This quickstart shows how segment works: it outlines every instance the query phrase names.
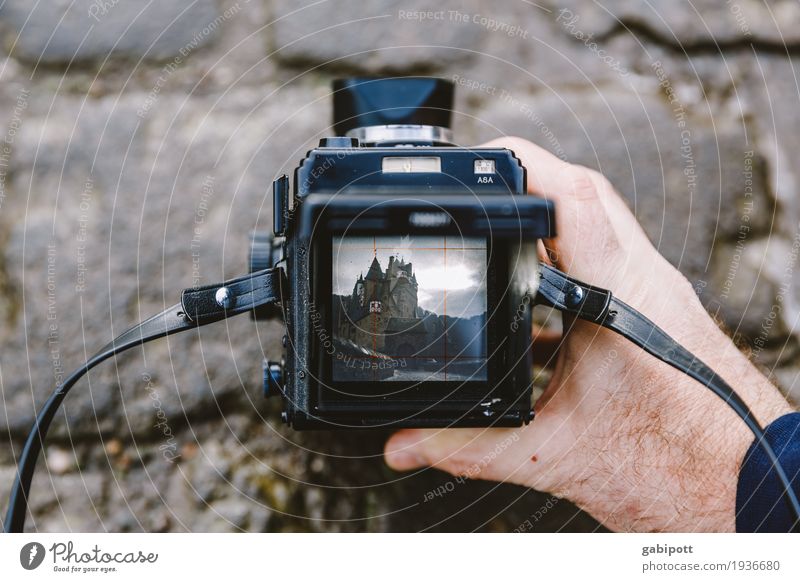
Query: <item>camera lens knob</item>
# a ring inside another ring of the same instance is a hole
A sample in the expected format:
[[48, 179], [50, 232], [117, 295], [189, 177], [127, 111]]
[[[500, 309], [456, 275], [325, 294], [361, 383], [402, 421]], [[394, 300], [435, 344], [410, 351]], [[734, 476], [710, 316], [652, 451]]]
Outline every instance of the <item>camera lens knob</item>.
[[263, 394], [265, 398], [277, 395], [281, 395], [283, 391], [283, 366], [277, 362], [268, 360], [264, 360], [263, 365]]

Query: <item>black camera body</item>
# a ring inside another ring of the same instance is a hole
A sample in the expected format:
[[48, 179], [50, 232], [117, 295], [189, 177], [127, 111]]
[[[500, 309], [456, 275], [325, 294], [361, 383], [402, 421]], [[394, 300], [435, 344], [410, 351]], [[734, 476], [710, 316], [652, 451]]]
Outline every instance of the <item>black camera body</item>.
[[[280, 265], [286, 274], [280, 310], [286, 325], [283, 360], [264, 362], [264, 394], [283, 397], [283, 420], [296, 429], [499, 426], [518, 426], [531, 421], [532, 380], [530, 302], [538, 287], [537, 239], [554, 237], [554, 205], [525, 195], [526, 170], [509, 149], [457, 147], [448, 143], [452, 84], [438, 79], [400, 78], [396, 79], [350, 79], [334, 85], [334, 113], [337, 136], [323, 139], [296, 168], [291, 193], [286, 175], [273, 182], [274, 233], [254, 235], [251, 257], [252, 271]], [[275, 315], [262, 309], [256, 317]]]

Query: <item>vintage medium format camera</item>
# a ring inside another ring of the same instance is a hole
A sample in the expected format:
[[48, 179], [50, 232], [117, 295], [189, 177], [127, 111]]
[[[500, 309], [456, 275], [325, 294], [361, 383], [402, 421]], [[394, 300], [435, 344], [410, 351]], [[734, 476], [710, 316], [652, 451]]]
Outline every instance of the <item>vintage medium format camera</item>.
[[5, 532], [22, 532], [34, 470], [49, 428], [62, 401], [84, 374], [110, 357], [150, 341], [249, 312], [260, 319], [280, 316], [285, 324], [282, 360], [264, 362], [264, 394], [283, 398], [282, 419], [295, 429], [518, 426], [532, 421], [531, 305], [543, 304], [614, 331], [658, 359], [692, 377], [724, 400], [749, 427], [773, 468], [796, 524], [800, 524], [800, 504], [786, 473], [751, 411], [725, 380], [640, 313], [607, 291], [577, 280], [536, 259], [537, 240], [555, 236], [553, 204], [525, 195], [526, 171], [512, 151], [500, 148], [466, 148], [453, 145], [450, 132], [453, 85], [445, 80], [425, 78], [349, 79], [334, 83], [334, 136], [325, 138], [297, 166], [292, 187], [285, 175], [273, 181], [273, 231], [252, 236], [251, 274], [221, 283], [185, 289], [178, 303], [124, 331], [60, 383], [39, 412], [23, 447], [4, 525]]
[[[254, 234], [251, 255], [251, 271], [282, 266], [289, 284], [281, 300], [286, 327], [283, 360], [264, 362], [264, 392], [284, 399], [283, 420], [296, 429], [386, 427], [518, 426], [531, 420], [532, 369], [529, 297], [535, 296], [538, 282], [536, 240], [554, 236], [554, 209], [551, 203], [525, 195], [526, 171], [510, 149], [453, 146], [450, 129], [453, 85], [446, 80], [426, 78], [352, 79], [334, 83], [334, 125], [336, 136], [323, 138], [296, 168], [292, 185], [284, 175], [273, 183], [274, 232]], [[275, 307], [256, 310], [257, 318], [276, 314]]]

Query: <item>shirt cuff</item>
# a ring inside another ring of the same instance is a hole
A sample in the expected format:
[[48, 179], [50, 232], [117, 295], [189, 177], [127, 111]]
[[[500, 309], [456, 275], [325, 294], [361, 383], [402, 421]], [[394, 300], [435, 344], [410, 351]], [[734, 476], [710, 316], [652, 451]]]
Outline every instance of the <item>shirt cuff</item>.
[[[736, 501], [736, 532], [789, 532], [795, 520], [795, 516], [783, 497], [783, 488], [779, 481], [770, 461], [758, 443], [754, 440], [744, 458], [739, 474]], [[789, 413], [775, 420], [765, 429], [765, 439], [772, 447], [791, 482], [794, 490], [800, 497], [800, 413]]]

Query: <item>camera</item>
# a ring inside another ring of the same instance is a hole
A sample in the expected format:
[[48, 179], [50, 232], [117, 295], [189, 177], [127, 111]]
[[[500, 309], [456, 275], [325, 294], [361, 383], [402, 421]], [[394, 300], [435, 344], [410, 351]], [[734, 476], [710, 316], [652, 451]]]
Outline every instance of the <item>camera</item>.
[[353, 78], [333, 82], [334, 136], [322, 138], [295, 169], [292, 186], [284, 175], [273, 182], [273, 232], [253, 234], [250, 260], [251, 272], [278, 266], [286, 272], [280, 307], [261, 307], [254, 312], [257, 319], [282, 315], [286, 325], [283, 359], [264, 361], [264, 394], [283, 398], [283, 420], [297, 430], [320, 428], [518, 426], [531, 421], [532, 368], [529, 298], [535, 296], [539, 279], [536, 240], [554, 237], [554, 207], [550, 202], [525, 195], [526, 170], [510, 149], [458, 147], [451, 142], [453, 83], [435, 78]]

